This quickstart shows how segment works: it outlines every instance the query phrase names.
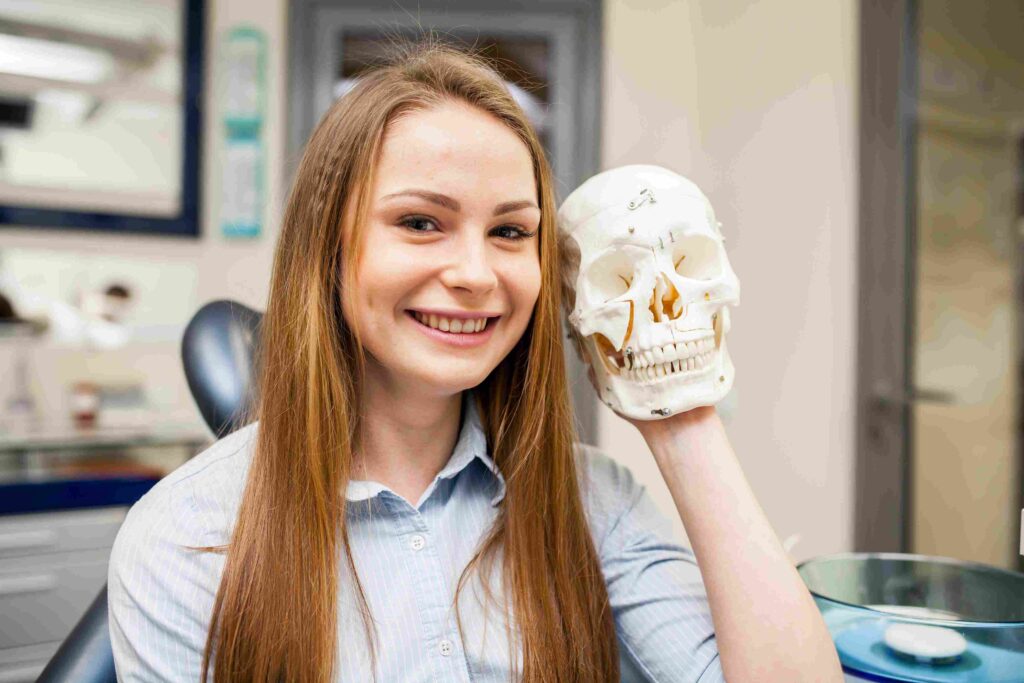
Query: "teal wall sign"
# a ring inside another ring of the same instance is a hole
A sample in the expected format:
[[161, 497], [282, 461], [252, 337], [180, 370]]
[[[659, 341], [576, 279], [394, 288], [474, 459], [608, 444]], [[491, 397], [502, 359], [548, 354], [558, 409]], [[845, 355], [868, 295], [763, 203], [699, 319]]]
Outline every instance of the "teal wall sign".
[[267, 40], [263, 31], [247, 26], [237, 26], [227, 32], [223, 41], [223, 79], [220, 91], [223, 95], [223, 121], [224, 139], [222, 152], [221, 177], [220, 219], [222, 234], [227, 237], [251, 238], [260, 236], [265, 202], [265, 160], [263, 136], [266, 101], [266, 84]]

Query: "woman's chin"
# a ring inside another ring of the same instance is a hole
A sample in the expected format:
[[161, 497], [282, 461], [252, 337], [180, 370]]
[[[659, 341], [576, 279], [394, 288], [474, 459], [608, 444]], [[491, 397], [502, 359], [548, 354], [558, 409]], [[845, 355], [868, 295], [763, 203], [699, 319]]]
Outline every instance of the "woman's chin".
[[487, 373], [478, 372], [466, 372], [453, 374], [443, 377], [432, 377], [433, 386], [444, 393], [454, 394], [471, 389], [479, 385], [487, 377]]
[[394, 374], [398, 381], [407, 386], [412, 382], [421, 386], [427, 391], [440, 396], [447, 395], [453, 395], [478, 386], [488, 375], [491, 369], [476, 367], [462, 367], [447, 365], [443, 367], [438, 367], [407, 369], [407, 372]]

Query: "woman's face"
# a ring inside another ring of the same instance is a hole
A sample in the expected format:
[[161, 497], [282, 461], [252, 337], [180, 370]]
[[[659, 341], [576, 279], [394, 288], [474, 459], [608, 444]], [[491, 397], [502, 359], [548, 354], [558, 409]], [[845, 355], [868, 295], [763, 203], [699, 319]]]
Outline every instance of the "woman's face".
[[345, 306], [346, 320], [356, 319], [368, 356], [368, 380], [395, 390], [414, 388], [439, 395], [453, 394], [481, 383], [521, 338], [530, 319], [540, 289], [539, 244], [540, 213], [530, 151], [510, 129], [488, 114], [463, 103], [446, 103], [430, 109], [412, 112], [396, 119], [387, 130], [373, 185], [351, 311]]

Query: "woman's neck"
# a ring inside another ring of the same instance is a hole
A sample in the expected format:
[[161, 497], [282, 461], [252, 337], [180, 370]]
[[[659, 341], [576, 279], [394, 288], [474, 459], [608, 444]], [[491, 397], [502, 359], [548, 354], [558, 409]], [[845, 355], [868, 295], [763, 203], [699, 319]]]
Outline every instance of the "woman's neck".
[[363, 403], [360, 453], [356, 455], [352, 479], [373, 481], [383, 484], [415, 507], [420, 497], [449, 459], [459, 436], [462, 393], [441, 398], [436, 395], [424, 396], [407, 388], [388, 389], [380, 384], [367, 382], [363, 392]]

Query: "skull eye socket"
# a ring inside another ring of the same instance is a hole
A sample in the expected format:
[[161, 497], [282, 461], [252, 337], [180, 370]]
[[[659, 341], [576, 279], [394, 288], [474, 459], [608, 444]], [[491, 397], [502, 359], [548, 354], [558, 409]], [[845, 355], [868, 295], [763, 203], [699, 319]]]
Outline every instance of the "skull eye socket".
[[621, 252], [608, 252], [595, 260], [588, 268], [584, 280], [591, 296], [605, 302], [618, 298], [627, 292], [631, 286], [634, 273], [634, 266], [629, 256]]
[[719, 252], [719, 246], [716, 241], [709, 237], [701, 235], [685, 236], [674, 243], [672, 251], [672, 259], [676, 272], [683, 277], [696, 280], [712, 280], [722, 275], [722, 268]]

